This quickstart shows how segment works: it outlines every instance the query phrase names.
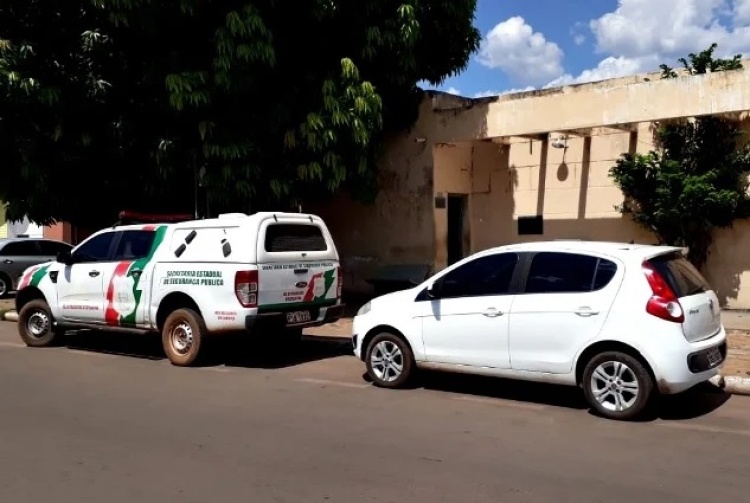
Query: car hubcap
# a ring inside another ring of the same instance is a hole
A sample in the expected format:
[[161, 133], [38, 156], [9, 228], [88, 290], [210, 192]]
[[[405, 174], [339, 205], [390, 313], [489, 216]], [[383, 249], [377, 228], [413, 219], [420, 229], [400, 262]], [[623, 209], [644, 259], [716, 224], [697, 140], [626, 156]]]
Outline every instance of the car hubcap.
[[29, 317], [26, 324], [27, 332], [35, 338], [41, 338], [48, 332], [50, 323], [49, 318], [45, 312], [41, 311], [34, 311]]
[[376, 377], [385, 382], [391, 382], [397, 379], [403, 372], [404, 361], [403, 354], [396, 344], [390, 341], [382, 341], [376, 345], [371, 354], [371, 366]]
[[597, 401], [604, 409], [615, 412], [622, 412], [632, 407], [638, 398], [640, 389], [637, 377], [631, 368], [624, 363], [616, 361], [609, 361], [601, 364], [595, 369], [591, 377], [590, 385], [593, 395]]
[[4, 296], [7, 292], [8, 287], [4, 279], [0, 278], [0, 297]]
[[184, 355], [188, 353], [193, 343], [193, 333], [189, 324], [182, 322], [175, 326], [172, 330], [170, 335], [170, 339], [173, 349], [179, 354]]

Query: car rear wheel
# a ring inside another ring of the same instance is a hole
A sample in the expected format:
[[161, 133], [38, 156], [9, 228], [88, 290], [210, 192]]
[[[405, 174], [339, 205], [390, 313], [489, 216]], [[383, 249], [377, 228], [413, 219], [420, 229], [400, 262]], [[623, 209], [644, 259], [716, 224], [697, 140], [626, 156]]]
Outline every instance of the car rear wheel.
[[366, 360], [367, 372], [375, 385], [384, 388], [397, 388], [405, 386], [413, 377], [414, 361], [413, 354], [409, 346], [403, 338], [390, 333], [382, 333], [375, 336], [368, 346]]
[[162, 341], [164, 352], [171, 363], [176, 366], [190, 366], [197, 362], [201, 354], [201, 347], [207, 330], [204, 321], [200, 315], [190, 308], [182, 308], [174, 311], [168, 316], [162, 329]]
[[598, 414], [609, 419], [624, 420], [635, 419], [643, 413], [650, 401], [654, 387], [653, 379], [644, 365], [637, 359], [625, 353], [615, 351], [602, 353], [595, 356], [589, 361], [584, 371], [582, 384], [587, 401]]
[[43, 300], [33, 300], [24, 305], [19, 313], [17, 325], [19, 334], [21, 338], [28, 347], [46, 347], [52, 345], [56, 338], [60, 333], [54, 326], [54, 320], [48, 304]]

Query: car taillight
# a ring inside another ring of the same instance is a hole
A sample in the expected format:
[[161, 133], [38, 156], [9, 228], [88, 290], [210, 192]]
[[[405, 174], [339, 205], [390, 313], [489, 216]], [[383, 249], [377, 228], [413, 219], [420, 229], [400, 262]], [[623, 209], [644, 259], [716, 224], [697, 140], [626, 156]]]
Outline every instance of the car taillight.
[[243, 307], [250, 308], [257, 307], [258, 301], [259, 283], [257, 270], [251, 271], [238, 271], [235, 275], [235, 291], [237, 299]]
[[337, 297], [339, 300], [342, 296], [343, 284], [343, 276], [342, 271], [343, 273], [341, 266], [337, 266]]
[[643, 263], [642, 268], [650, 287], [652, 291], [652, 296], [647, 303], [646, 310], [649, 314], [671, 322], [680, 323], [684, 323], [684, 311], [676, 295], [659, 272], [648, 261]]

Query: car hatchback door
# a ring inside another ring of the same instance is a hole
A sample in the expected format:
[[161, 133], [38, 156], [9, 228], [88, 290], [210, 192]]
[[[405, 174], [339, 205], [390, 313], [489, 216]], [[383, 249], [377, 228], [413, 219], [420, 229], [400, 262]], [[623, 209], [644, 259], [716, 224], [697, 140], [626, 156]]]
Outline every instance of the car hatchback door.
[[530, 255], [530, 263], [523, 293], [519, 293], [514, 301], [510, 315], [510, 353], [513, 370], [562, 374], [570, 372], [577, 353], [584, 344], [599, 334], [622, 282], [624, 268], [612, 260], [582, 253], [553, 252], [541, 252]]
[[514, 274], [519, 258], [516, 253], [500, 253], [479, 257], [462, 264], [436, 280], [433, 289], [435, 298], [425, 297], [423, 301], [418, 301], [417, 313], [422, 320], [422, 334], [426, 357], [428, 362], [495, 368], [510, 368], [510, 361], [508, 347], [508, 315], [514, 298], [512, 289]]

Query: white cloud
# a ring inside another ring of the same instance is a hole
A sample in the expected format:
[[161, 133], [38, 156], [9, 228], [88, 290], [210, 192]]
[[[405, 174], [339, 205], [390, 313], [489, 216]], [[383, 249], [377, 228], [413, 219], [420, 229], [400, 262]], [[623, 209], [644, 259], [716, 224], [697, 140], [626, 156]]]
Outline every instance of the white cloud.
[[579, 34], [574, 36], [574, 43], [577, 45], [581, 45], [586, 41], [586, 37], [583, 35], [582, 35]]
[[516, 16], [498, 24], [489, 32], [482, 42], [477, 60], [482, 64], [490, 68], [498, 68], [504, 71], [512, 79], [522, 84], [542, 84], [560, 76], [564, 73], [562, 66], [563, 52], [554, 42], [547, 41], [543, 34], [533, 31], [532, 27], [526, 23], [522, 17]]
[[732, 12], [734, 19], [734, 26], [745, 26], [750, 25], [750, 0], [734, 0], [734, 7]]
[[597, 52], [604, 56], [597, 66], [586, 70], [575, 76], [566, 74], [549, 82], [548, 87], [601, 80], [657, 70], [660, 63], [677, 66], [677, 58], [706, 49], [715, 41], [718, 45], [717, 56], [724, 57], [750, 53], [750, 0], [618, 0], [617, 9], [589, 22], [589, 27], [594, 37]]
[[444, 90], [444, 92], [454, 95], [460, 96], [461, 94], [461, 92], [456, 88], [451, 86], [447, 89]]
[[545, 87], [555, 87], [573, 84], [591, 82], [627, 76], [646, 72], [651, 70], [659, 64], [658, 59], [652, 56], [641, 58], [628, 58], [622, 56], [618, 57], [608, 57], [603, 60], [594, 68], [585, 70], [577, 76], [566, 74], [548, 83]]

